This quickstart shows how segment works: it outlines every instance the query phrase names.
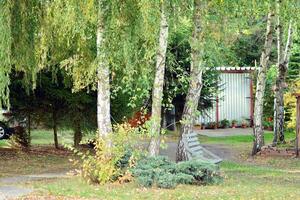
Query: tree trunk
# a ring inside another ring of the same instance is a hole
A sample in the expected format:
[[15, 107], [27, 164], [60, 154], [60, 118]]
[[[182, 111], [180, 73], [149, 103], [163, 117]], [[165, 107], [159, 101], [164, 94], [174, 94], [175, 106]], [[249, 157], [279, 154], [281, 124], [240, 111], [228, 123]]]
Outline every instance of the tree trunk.
[[154, 156], [159, 154], [160, 142], [161, 120], [161, 115], [163, 95], [164, 76], [165, 72], [165, 64], [167, 47], [168, 31], [168, 27], [167, 18], [164, 12], [164, 8], [165, 7], [161, 6], [161, 15], [160, 30], [159, 43], [159, 47], [156, 58], [156, 70], [152, 96], [152, 104], [151, 125], [150, 130], [151, 140], [148, 149], [150, 156]]
[[277, 77], [274, 90], [274, 131], [273, 146], [277, 145], [279, 138], [279, 142], [283, 143], [285, 142], [284, 135], [284, 90], [286, 86], [285, 81], [288, 68], [292, 38], [292, 25], [290, 21], [288, 32], [288, 36], [286, 44], [285, 51], [283, 51], [283, 34], [282, 27], [280, 23], [280, 15], [279, 17], [280, 9], [280, 0], [277, 0], [277, 11], [278, 15], [277, 22], [277, 45], [278, 59], [277, 64], [278, 70]]
[[204, 6], [201, 4], [201, 0], [194, 0], [194, 29], [192, 37], [191, 50], [191, 69], [190, 76], [189, 89], [186, 97], [185, 104], [182, 117], [181, 124], [180, 138], [179, 138], [176, 156], [176, 161], [182, 161], [187, 159], [182, 138], [183, 134], [189, 134], [193, 129], [194, 121], [196, 117], [197, 109], [201, 91], [203, 85], [202, 82], [202, 76], [204, 68], [203, 59], [204, 43], [203, 38], [202, 23], [202, 10]]
[[57, 114], [55, 110], [53, 110], [52, 114], [53, 126], [54, 142], [55, 148], [58, 149], [59, 147], [58, 143], [57, 128]]
[[82, 134], [80, 122], [76, 121], [74, 124], [74, 147], [78, 147], [82, 139]]
[[261, 56], [260, 60], [260, 64], [258, 70], [257, 78], [256, 91], [255, 97], [254, 112], [254, 124], [253, 128], [254, 136], [254, 140], [252, 152], [252, 155], [254, 155], [261, 150], [261, 148], [264, 144], [263, 128], [262, 124], [263, 110], [264, 95], [265, 91], [266, 75], [268, 67], [269, 59], [271, 52], [272, 45], [273, 41], [272, 27], [272, 23], [274, 15], [270, 7], [270, 11], [268, 15], [267, 22], [267, 28], [264, 46]]
[[28, 141], [28, 145], [30, 146], [31, 142], [31, 115], [29, 111], [27, 114], [27, 133], [28, 139], [27, 137]]
[[98, 129], [100, 137], [105, 138], [107, 141], [109, 146], [111, 145], [111, 141], [109, 140], [108, 135], [112, 132], [112, 128], [110, 114], [110, 73], [108, 64], [106, 60], [105, 53], [103, 49], [104, 37], [104, 17], [102, 11], [102, 1], [98, 0], [98, 4], [99, 6], [98, 10], [97, 39], [97, 65], [98, 63], [97, 72], [97, 83], [98, 87], [97, 94], [97, 121]]

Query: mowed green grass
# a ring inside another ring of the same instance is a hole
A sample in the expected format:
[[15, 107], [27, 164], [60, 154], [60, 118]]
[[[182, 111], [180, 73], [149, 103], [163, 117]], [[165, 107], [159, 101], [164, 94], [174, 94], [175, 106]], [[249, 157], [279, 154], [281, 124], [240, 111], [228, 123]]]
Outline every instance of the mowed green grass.
[[[188, 185], [180, 185], [174, 189], [143, 188], [139, 186], [134, 182], [125, 184], [119, 184], [115, 183], [102, 185], [93, 185], [87, 184], [81, 177], [74, 177], [58, 179], [44, 180], [30, 183], [26, 183], [26, 187], [30, 186], [34, 187], [37, 191], [32, 197], [40, 196], [48, 198], [50, 195], [54, 199], [62, 199], [66, 197], [73, 199], [85, 198], [90, 199], [193, 199], [298, 199], [300, 196], [300, 160], [295, 158], [273, 157], [258, 157], [254, 158], [242, 157], [237, 162], [229, 161], [223, 161], [220, 167], [224, 181], [217, 185], [202, 186]], [[18, 174], [27, 174], [49, 172], [57, 172], [72, 169], [72, 166], [68, 159], [73, 155], [63, 151], [59, 152], [53, 149], [53, 138], [52, 131], [38, 130], [32, 131], [32, 143], [34, 148], [39, 147], [32, 153], [27, 153], [15, 152], [2, 158], [0, 165], [2, 172], [0, 176], [10, 176]], [[217, 144], [234, 147], [236, 151], [242, 152], [246, 150], [250, 151], [253, 139], [252, 136], [247, 136], [241, 135], [239, 136], [220, 137], [216, 138], [204, 136], [199, 137], [201, 143]], [[72, 131], [63, 131], [59, 133], [59, 140], [61, 144], [72, 144]], [[270, 132], [265, 134], [266, 143], [271, 143], [273, 137]], [[286, 133], [286, 141], [294, 139], [294, 132]], [[0, 145], [7, 145], [1, 141]]]
[[275, 167], [259, 166], [251, 164], [242, 164], [231, 162], [223, 162], [221, 165], [221, 169], [224, 177], [224, 181], [217, 185], [202, 186], [188, 185], [180, 185], [173, 189], [144, 188], [140, 187], [135, 183], [120, 184], [90, 185], [84, 182], [80, 177], [51, 181], [34, 183], [34, 187], [40, 190], [38, 194], [42, 195], [61, 196], [66, 196], [75, 198], [110, 199], [137, 199], [171, 199], [226, 199], [230, 200], [235, 199], [298, 199], [300, 194], [300, 171], [295, 169], [288, 169], [290, 168], [280, 169]]
[[[38, 145], [54, 145], [54, 140], [53, 131], [51, 130], [40, 129], [36, 130], [32, 130], [31, 135], [31, 143], [33, 146]], [[58, 133], [58, 141], [60, 145], [69, 145], [73, 144], [73, 131], [71, 130], [59, 130]], [[0, 148], [3, 147], [9, 147], [9, 140], [0, 140]], [[91, 135], [88, 135], [84, 136], [84, 139], [90, 138], [95, 136]]]
[[[139, 186], [134, 182], [125, 184], [120, 184], [116, 183], [101, 185], [93, 185], [87, 184], [81, 177], [73, 177], [66, 179], [61, 179], [51, 180], [33, 183], [33, 187], [39, 191], [33, 195], [47, 196], [51, 196], [56, 198], [67, 197], [74, 199], [82, 198], [91, 199], [128, 199], [132, 200], [137, 199], [193, 199], [226, 199], [230, 200], [235, 199], [299, 199], [300, 195], [300, 160], [289, 157], [258, 157], [252, 158], [246, 157], [236, 162], [230, 161], [223, 161], [220, 167], [224, 179], [222, 183], [215, 185], [202, 186], [188, 185], [180, 185], [174, 189], [160, 189], [155, 187], [149, 188], [143, 188]], [[252, 136], [235, 136], [215, 138], [203, 136], [199, 136], [202, 143], [221, 144], [223, 145], [234, 146], [237, 151], [241, 151], [251, 147], [253, 141]], [[272, 139], [272, 133], [265, 134], [266, 143], [271, 143]], [[291, 132], [286, 135], [287, 141], [294, 138], [294, 133]]]
[[[251, 144], [253, 141], [253, 135], [242, 135], [232, 136], [216, 137], [212, 137], [204, 136], [200, 135], [199, 138], [202, 144], [203, 143], [209, 143], [214, 144], [212, 143], [221, 144], [236, 145]], [[273, 139], [273, 133], [269, 132], [265, 132], [264, 135], [265, 143], [267, 144], [271, 144]], [[286, 132], [285, 135], [285, 140], [288, 142], [294, 139], [295, 139], [295, 132]]]

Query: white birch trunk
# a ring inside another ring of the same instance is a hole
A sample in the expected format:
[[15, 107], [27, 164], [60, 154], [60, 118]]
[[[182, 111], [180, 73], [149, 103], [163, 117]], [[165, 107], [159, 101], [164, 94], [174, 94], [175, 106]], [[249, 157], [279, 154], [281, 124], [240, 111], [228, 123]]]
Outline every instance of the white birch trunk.
[[255, 98], [254, 113], [254, 126], [253, 124], [254, 140], [252, 154], [253, 155], [254, 155], [261, 150], [261, 148], [264, 144], [264, 135], [262, 122], [263, 112], [263, 107], [265, 88], [266, 79], [266, 75], [268, 67], [269, 59], [271, 51], [273, 40], [272, 27], [273, 15], [274, 15], [272, 11], [270, 10], [267, 20], [267, 27], [265, 41], [263, 50], [261, 55], [259, 68], [258, 69], [257, 79], [256, 90]]
[[156, 58], [156, 70], [154, 83], [153, 87], [152, 98], [152, 106], [151, 123], [150, 132], [151, 136], [151, 140], [148, 149], [150, 156], [154, 156], [159, 154], [160, 142], [161, 120], [161, 112], [163, 96], [164, 75], [165, 73], [165, 64], [167, 47], [168, 31], [168, 24], [166, 14], [165, 16], [163, 5], [161, 8], [160, 36], [159, 34], [159, 47]]
[[202, 81], [202, 76], [204, 68], [203, 61], [204, 46], [202, 26], [201, 9], [203, 9], [203, 5], [201, 4], [201, 0], [194, 0], [194, 28], [192, 37], [191, 50], [191, 69], [190, 76], [189, 89], [186, 98], [181, 123], [181, 129], [180, 136], [177, 149], [176, 158], [177, 161], [182, 161], [188, 159], [185, 152], [184, 143], [182, 139], [182, 134], [189, 134], [193, 130], [194, 122], [196, 116], [198, 104], [200, 97], [202, 86], [203, 86]]
[[[101, 4], [102, 4], [101, 0], [98, 1], [99, 8], [98, 13], [97, 36], [97, 65], [98, 63], [97, 70], [97, 86], [98, 84], [97, 91], [97, 121], [98, 129], [100, 137], [106, 138], [112, 131], [111, 121], [110, 116], [110, 76], [109, 67], [105, 59], [106, 59], [104, 53], [103, 49], [104, 37], [104, 23], [103, 14], [101, 8]], [[107, 142], [110, 144], [110, 141]]]
[[[279, 14], [278, 14], [277, 35], [277, 41], [278, 61], [277, 65], [278, 69], [278, 72], [275, 86], [274, 91], [274, 131], [273, 146], [274, 146], [279, 142], [283, 143], [285, 142], [284, 135], [284, 90], [286, 86], [285, 80], [288, 68], [290, 53], [291, 46], [292, 42], [292, 24], [290, 21], [288, 31], [288, 35], [286, 43], [285, 51], [283, 51], [283, 41], [282, 27], [281, 27]], [[279, 13], [280, 4], [279, 0], [277, 2], [278, 12]]]

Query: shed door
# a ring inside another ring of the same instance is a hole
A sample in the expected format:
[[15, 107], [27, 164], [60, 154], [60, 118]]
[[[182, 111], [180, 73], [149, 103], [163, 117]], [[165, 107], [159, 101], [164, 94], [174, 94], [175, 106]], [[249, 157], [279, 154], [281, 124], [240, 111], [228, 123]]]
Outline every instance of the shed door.
[[244, 119], [250, 119], [251, 102], [250, 93], [250, 77], [249, 73], [222, 73], [220, 76], [221, 80], [221, 84], [220, 89], [221, 91], [219, 95], [219, 120], [225, 119], [232, 120], [238, 120], [239, 122]]

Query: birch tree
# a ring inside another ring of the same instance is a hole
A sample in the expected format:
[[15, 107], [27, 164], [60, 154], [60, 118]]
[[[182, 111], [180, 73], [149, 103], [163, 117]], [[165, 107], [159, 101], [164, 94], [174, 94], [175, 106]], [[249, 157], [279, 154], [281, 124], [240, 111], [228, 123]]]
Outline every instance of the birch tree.
[[281, 5], [281, 0], [276, 0], [277, 16], [277, 25], [276, 29], [277, 37], [277, 69], [278, 69], [276, 81], [274, 89], [274, 134], [273, 143], [274, 147], [278, 142], [284, 143], [285, 139], [284, 138], [284, 90], [286, 87], [285, 81], [287, 73], [290, 55], [290, 51], [292, 42], [292, 21], [289, 22], [288, 33], [287, 39], [285, 48], [283, 42], [283, 25], [282, 20], [280, 15]]
[[112, 131], [111, 119], [110, 114], [110, 71], [109, 67], [103, 46], [104, 40], [105, 25], [104, 20], [104, 14], [105, 6], [103, 0], [98, 0], [98, 5], [97, 26], [96, 41], [97, 55], [96, 59], [97, 67], [97, 121], [99, 134], [105, 139]]
[[157, 53], [156, 58], [156, 66], [155, 77], [153, 86], [152, 99], [152, 105], [151, 124], [150, 131], [151, 139], [148, 150], [150, 156], [154, 156], [159, 154], [160, 143], [161, 121], [161, 114], [163, 95], [164, 76], [165, 72], [165, 66], [167, 46], [168, 34], [168, 26], [167, 15], [166, 17], [164, 2], [162, 2], [160, 10], [161, 14], [160, 27], [159, 40], [159, 44]]
[[273, 24], [274, 13], [272, 9], [272, 6], [270, 6], [268, 15], [267, 20], [267, 24], [265, 40], [264, 45], [262, 52], [258, 69], [256, 88], [255, 98], [254, 111], [253, 128], [254, 140], [253, 144], [252, 155], [255, 155], [259, 150], [260, 152], [261, 148], [264, 144], [264, 135], [262, 122], [263, 112], [263, 106], [265, 89], [266, 75], [268, 68], [271, 51], [273, 40], [273, 29], [272, 22]]
[[180, 137], [178, 143], [177, 151], [176, 156], [176, 160], [179, 161], [186, 160], [186, 158], [183, 140], [182, 139], [184, 134], [188, 134], [192, 131], [197, 111], [198, 103], [200, 96], [201, 90], [203, 85], [202, 82], [202, 76], [204, 69], [204, 62], [203, 60], [204, 46], [202, 25], [203, 15], [203, 11], [205, 7], [204, 1], [200, 0], [194, 0], [193, 26], [193, 30], [191, 42], [191, 68], [189, 86], [188, 92], [187, 94], [181, 122], [182, 125], [180, 133]]

